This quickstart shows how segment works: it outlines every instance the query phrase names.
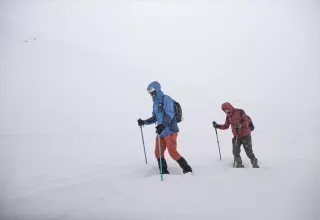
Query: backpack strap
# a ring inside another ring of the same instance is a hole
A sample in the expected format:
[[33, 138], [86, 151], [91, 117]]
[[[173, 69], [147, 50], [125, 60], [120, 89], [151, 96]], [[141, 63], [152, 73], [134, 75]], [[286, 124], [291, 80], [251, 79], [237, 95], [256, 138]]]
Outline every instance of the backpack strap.
[[242, 117], [244, 112], [241, 108], [240, 111], [240, 117], [242, 121]]
[[[243, 113], [245, 113], [245, 111], [241, 109], [239, 109], [240, 111], [240, 118], [242, 121], [243, 117], [242, 119]], [[251, 120], [250, 116], [247, 115], [247, 117], [250, 124]]]
[[163, 104], [164, 106], [164, 96], [165, 96], [164, 94], [161, 98], [160, 104]]
[[241, 120], [243, 116], [243, 113], [245, 113], [243, 109], [238, 109], [235, 111], [239, 111], [240, 117]]
[[164, 104], [164, 99], [165, 95], [163, 95], [161, 99], [161, 102], [160, 103]]
[[[163, 109], [164, 107], [164, 99], [165, 95], [164, 94], [161, 98], [161, 102], [159, 102], [163, 105]], [[163, 116], [164, 118], [166, 114], [165, 113], [164, 109], [163, 110]]]
[[[164, 106], [164, 97], [167, 95], [163, 95], [161, 99], [161, 102], [159, 102], [163, 104], [163, 108]], [[166, 115], [165, 111], [164, 110], [163, 112], [164, 118]], [[172, 107], [175, 109], [175, 106]], [[174, 116], [175, 118], [175, 115]]]

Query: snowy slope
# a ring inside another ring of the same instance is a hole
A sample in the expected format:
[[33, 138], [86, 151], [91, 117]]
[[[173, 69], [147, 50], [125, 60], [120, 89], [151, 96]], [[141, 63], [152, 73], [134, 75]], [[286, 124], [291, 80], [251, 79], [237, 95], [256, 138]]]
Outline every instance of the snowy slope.
[[[0, 1], [0, 220], [32, 220], [63, 219], [67, 220], [104, 219], [181, 219], [186, 220], [203, 219], [320, 220], [319, 144], [318, 138], [320, 80], [319, 5], [317, 1], [180, 1], [39, 1]], [[179, 124], [178, 149], [195, 171], [194, 175], [184, 175], [176, 162], [166, 153], [170, 174], [160, 181], [154, 154], [154, 126], [143, 127], [148, 163], [145, 165], [141, 135], [136, 119], [149, 117], [152, 110], [151, 98], [146, 92], [147, 85], [154, 80], [160, 81], [164, 92], [181, 103], [185, 120]], [[254, 152], [261, 163], [261, 169], [252, 169], [243, 149], [241, 153], [246, 169], [232, 169], [231, 130], [219, 131], [222, 158], [220, 162], [212, 121], [224, 122], [225, 116], [220, 107], [225, 100], [244, 110], [253, 118], [256, 129], [253, 133]]]
[[[169, 169], [172, 174], [164, 177], [164, 182], [160, 181], [155, 162], [149, 157], [150, 162], [146, 165], [142, 155], [119, 165], [110, 163], [115, 156], [105, 155], [104, 161], [101, 155], [106, 138], [93, 136], [89, 138], [79, 137], [77, 141], [60, 138], [48, 138], [38, 142], [39, 147], [30, 146], [27, 139], [21, 139], [25, 145], [15, 151], [11, 149], [11, 156], [15, 157], [15, 162], [6, 162], [15, 165], [15, 170], [6, 166], [11, 172], [7, 174], [7, 179], [2, 181], [6, 193], [2, 195], [1, 203], [2, 219], [132, 219], [225, 219], [317, 219], [318, 196], [316, 175], [318, 171], [319, 161], [296, 160], [287, 158], [280, 160], [269, 158], [261, 164], [261, 170], [250, 168], [249, 161], [245, 159], [246, 169], [231, 169], [232, 161], [231, 156], [223, 157], [222, 161], [212, 156], [193, 157], [188, 155], [195, 171], [194, 175], [182, 175], [178, 165], [169, 158]], [[67, 147], [74, 155], [64, 149], [58, 146]], [[97, 143], [92, 145], [92, 139]], [[229, 151], [223, 150], [224, 155]], [[11, 142], [7, 137], [7, 144]], [[69, 149], [74, 145], [76, 149]], [[22, 149], [27, 146], [27, 150]], [[5, 144], [2, 140], [1, 145]]]

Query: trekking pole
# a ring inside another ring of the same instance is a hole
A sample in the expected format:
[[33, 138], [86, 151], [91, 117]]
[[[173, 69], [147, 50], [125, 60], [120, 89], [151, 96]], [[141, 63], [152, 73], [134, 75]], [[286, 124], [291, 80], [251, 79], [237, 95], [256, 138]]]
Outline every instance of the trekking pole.
[[237, 149], [238, 137], [238, 130], [236, 127], [237, 136], [236, 134], [235, 145], [233, 146], [234, 150], [234, 156], [233, 169], [235, 166], [235, 156], [237, 152], [236, 153]]
[[235, 167], [235, 156], [236, 152], [237, 148], [236, 150], [237, 142], [238, 140], [236, 139], [238, 139], [236, 135], [235, 145], [233, 146], [234, 150], [234, 155], [233, 168]]
[[217, 130], [215, 127], [215, 129], [217, 140], [219, 151], [220, 159], [221, 161], [221, 157], [220, 146], [218, 136]]
[[147, 160], [145, 146], [144, 139], [143, 135], [142, 126], [140, 126], [142, 139], [144, 152], [145, 157], [145, 161], [147, 165]]
[[160, 171], [161, 181], [163, 181], [162, 168], [162, 163], [161, 148], [160, 136], [158, 133], [158, 143], [159, 153], [160, 159], [159, 157], [160, 165]]
[[214, 126], [216, 134], [216, 135], [218, 146], [220, 158], [221, 161], [221, 157], [220, 146], [218, 136], [217, 130]]

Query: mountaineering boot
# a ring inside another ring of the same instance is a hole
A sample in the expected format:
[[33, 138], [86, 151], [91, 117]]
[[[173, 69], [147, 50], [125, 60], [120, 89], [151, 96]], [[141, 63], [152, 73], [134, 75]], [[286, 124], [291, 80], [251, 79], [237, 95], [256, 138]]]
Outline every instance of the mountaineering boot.
[[252, 167], [255, 168], [260, 168], [258, 164], [258, 160], [255, 158], [251, 160]]
[[180, 166], [182, 169], [184, 174], [190, 172], [192, 172], [192, 168], [188, 165], [187, 161], [181, 156], [177, 161], [177, 162]]
[[241, 157], [235, 157], [236, 167], [237, 168], [244, 168], [244, 166], [243, 166]]
[[[162, 162], [162, 174], [170, 174], [168, 170], [167, 169], [167, 164], [165, 158], [161, 158]], [[158, 164], [159, 170], [161, 170], [160, 167], [160, 159], [156, 159], [158, 160]]]
[[244, 165], [241, 163], [236, 163], [236, 168], [244, 168]]

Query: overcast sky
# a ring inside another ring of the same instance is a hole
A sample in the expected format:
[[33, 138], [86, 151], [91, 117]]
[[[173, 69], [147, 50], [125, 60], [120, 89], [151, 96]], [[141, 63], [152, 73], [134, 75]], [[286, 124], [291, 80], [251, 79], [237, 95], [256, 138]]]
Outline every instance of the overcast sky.
[[[148, 84], [155, 79], [161, 83], [164, 92], [181, 103], [185, 120], [180, 125], [184, 139], [195, 145], [198, 139], [212, 137], [212, 120], [223, 123], [225, 118], [220, 105], [227, 100], [236, 107], [243, 108], [252, 117], [257, 128], [255, 132], [256, 143], [269, 145], [293, 144], [297, 148], [306, 147], [315, 151], [317, 143], [320, 107], [319, 101], [320, 83], [319, 3], [315, 1], [152, 1], [107, 1], [1, 1], [0, 13], [0, 135], [24, 134], [42, 134], [105, 133], [116, 142], [115, 133], [132, 139], [137, 133], [137, 119], [151, 117], [152, 101], [146, 90]], [[154, 138], [154, 128], [146, 129], [148, 137]], [[231, 138], [231, 131], [221, 133], [222, 138]]]

